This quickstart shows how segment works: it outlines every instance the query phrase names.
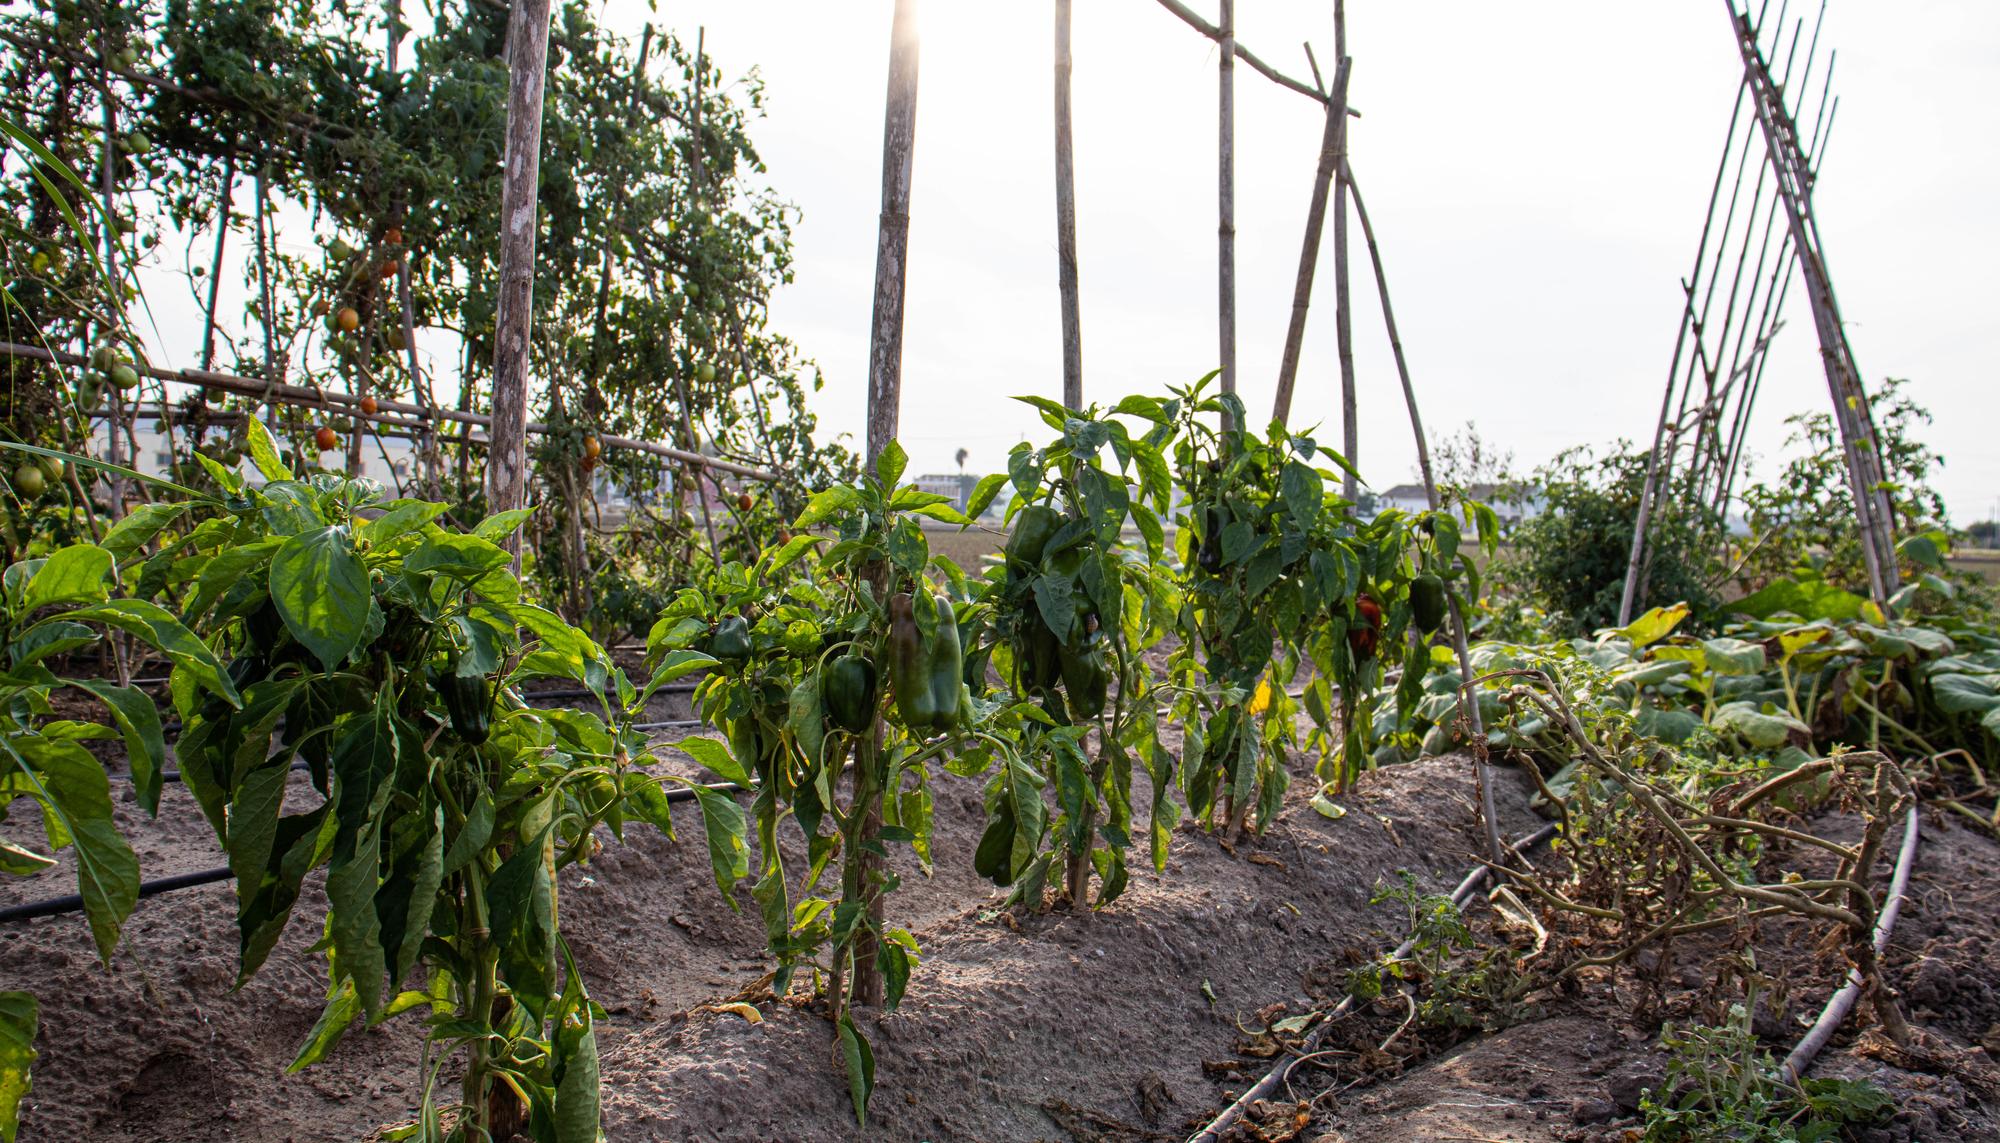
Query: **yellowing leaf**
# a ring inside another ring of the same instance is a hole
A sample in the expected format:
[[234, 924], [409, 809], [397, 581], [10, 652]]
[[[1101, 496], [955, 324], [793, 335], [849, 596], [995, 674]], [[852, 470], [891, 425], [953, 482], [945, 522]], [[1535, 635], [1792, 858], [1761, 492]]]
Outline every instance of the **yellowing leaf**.
[[754, 1025], [762, 1023], [764, 1018], [761, 1012], [750, 1004], [741, 1002], [733, 1002], [715, 1005], [714, 1009], [719, 1012], [725, 1012], [739, 1016]]

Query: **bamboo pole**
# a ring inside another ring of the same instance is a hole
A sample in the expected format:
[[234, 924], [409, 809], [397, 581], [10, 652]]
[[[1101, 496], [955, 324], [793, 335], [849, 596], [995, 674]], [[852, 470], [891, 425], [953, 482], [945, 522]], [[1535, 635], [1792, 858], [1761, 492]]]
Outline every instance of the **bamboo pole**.
[[1072, 62], [1071, 41], [1073, 0], [1055, 0], [1054, 88], [1059, 291], [1060, 295], [1063, 354], [1063, 403], [1073, 411], [1083, 407], [1082, 367], [1077, 245], [1072, 93]]
[[[1274, 83], [1323, 103], [1327, 100], [1327, 95], [1315, 86], [1281, 73], [1234, 39], [1232, 33], [1229, 38], [1229, 52]], [[1178, 0], [1159, 0], [1162, 6], [1207, 38], [1221, 43], [1225, 37], [1221, 27], [1209, 23]], [[1350, 108], [1347, 114], [1360, 118], [1360, 112]], [[1345, 54], [1337, 49], [1337, 55]]]
[[[1347, 155], [1347, 137], [1343, 130], [1336, 164], [1334, 218], [1335, 328], [1341, 388], [1343, 454], [1349, 463], [1342, 473], [1342, 495], [1351, 504], [1359, 498], [1358, 459], [1358, 399], [1353, 354], [1348, 236], [1348, 190], [1344, 171]], [[1348, 60], [1344, 6], [1344, 0], [1335, 0], [1334, 15], [1336, 59]]]
[[[916, 21], [917, 0], [895, 0], [885, 108], [881, 205], [871, 330], [866, 464], [871, 470], [898, 433], [903, 327], [919, 69], [919, 41]], [[881, 894], [868, 898], [869, 924], [859, 928], [853, 947], [852, 997], [856, 1005], [877, 1008], [884, 1000], [884, 985], [876, 960], [876, 933], [884, 916]], [[872, 845], [882, 829], [879, 794], [874, 795], [869, 760], [879, 754], [880, 728], [878, 723], [873, 746], [863, 743], [863, 761], [853, 768], [855, 797], [861, 802], [857, 837], [864, 847]], [[872, 887], [881, 875], [882, 857], [868, 853], [857, 865], [862, 887]]]
[[[519, 508], [526, 501], [526, 432], [537, 220], [537, 199], [547, 47], [550, 25], [550, 0], [517, 0], [512, 7], [508, 37], [509, 91], [503, 170], [498, 294], [495, 320], [493, 413], [486, 478], [488, 513]], [[509, 543], [518, 552], [518, 537]]]
[[233, 149], [226, 155], [218, 201], [218, 215], [217, 230], [209, 273], [208, 291], [204, 312], [204, 328], [201, 355], [201, 369], [212, 369], [222, 268], [232, 208], [235, 179], [235, 153]]
[[[1342, 171], [1349, 186], [1374, 273], [1385, 324], [1410, 418], [1429, 509], [1439, 510], [1440, 501], [1418, 405], [1394, 314], [1379, 246], [1360, 190], [1348, 165]], [[1499, 835], [1492, 786], [1493, 778], [1484, 759], [1475, 762], [1482, 821], [1491, 858], [1497, 863], [1505, 863], [1505, 852]], [[1452, 638], [1463, 679], [1470, 681], [1476, 677], [1470, 660], [1466, 624], [1456, 593], [1448, 593]], [[1476, 693], [1460, 705], [1473, 741], [1483, 742], [1483, 726]]]
[[1810, 201], [1810, 173], [1799, 147], [1796, 132], [1757, 45], [1755, 28], [1735, 10], [1734, 0], [1725, 0], [1745, 68], [1758, 92], [1756, 103], [1759, 124], [1778, 177], [1793, 243], [1806, 284], [1836, 420], [1841, 436], [1874, 601], [1884, 609], [1899, 580], [1893, 537], [1893, 509], [1888, 500], [1880, 464], [1879, 444], [1866, 394], [1853, 359], [1821, 249]]
[[1332, 95], [1327, 104], [1320, 155], [1313, 183], [1295, 285], [1293, 308], [1282, 353], [1272, 417], [1281, 424], [1288, 421], [1295, 386], [1331, 187], [1344, 146], [1346, 124], [1345, 105], [1352, 62], [1343, 56], [1337, 65]]
[[1653, 506], [1661, 490], [1663, 469], [1671, 469], [1671, 458], [1664, 455], [1672, 407], [1691, 324], [1698, 330], [1692, 297], [1700, 279], [1722, 186], [1749, 85], [1746, 77], [1739, 90], [1715, 176], [1691, 278], [1682, 282], [1683, 301], [1677, 338], [1636, 513], [1618, 616], [1619, 625], [1629, 624], [1636, 600]]
[[[107, 320], [117, 323], [104, 327], [102, 344], [110, 345], [118, 338], [125, 308], [117, 256], [116, 195], [117, 130], [115, 101], [105, 73], [110, 52], [108, 44], [100, 42], [100, 72], [103, 132], [100, 181], [103, 209], [105, 279], [111, 284], [116, 296], [106, 299]], [[115, 384], [108, 389], [114, 418], [109, 430], [108, 458], [114, 464], [123, 464], [124, 443], [120, 438], [126, 424], [125, 405], [122, 392]], [[114, 474], [110, 481], [111, 498], [110, 517], [115, 522], [125, 516], [126, 478]], [[123, 656], [114, 645], [122, 685], [125, 670]]]
[[[691, 162], [697, 213], [701, 213], [705, 204], [706, 148], [702, 125], [703, 95], [705, 70], [705, 26], [698, 29], [690, 131]], [[677, 370], [674, 379], [677, 390], [684, 444], [691, 450], [700, 452], [700, 439], [693, 422], [691, 389], [684, 370]], [[696, 471], [693, 477], [711, 560], [720, 565], [719, 545], [712, 506], [704, 474]]]
[[919, 58], [915, 0], [895, 0], [885, 118], [881, 205], [870, 346], [868, 425], [866, 443], [867, 463], [871, 468], [882, 451], [896, 437], [899, 423], [900, 377]]
[[[1218, 178], [1218, 330], [1222, 393], [1235, 394], [1237, 390], [1236, 358], [1235, 234], [1234, 221], [1234, 66], [1235, 54], [1234, 25], [1234, 0], [1221, 0], [1221, 19], [1219, 27]], [[1230, 428], [1229, 415], [1224, 413], [1224, 428]]]
[[[279, 383], [268, 386], [258, 379], [198, 370], [170, 370], [142, 364], [133, 365], [142, 376], [263, 400], [267, 394], [272, 401], [313, 409], [341, 408], [358, 413], [360, 399], [349, 393]], [[648, 441], [609, 435], [599, 438], [604, 448], [638, 451], [676, 461], [688, 467], [705, 467], [768, 483], [784, 480], [781, 474]], [[460, 409], [435, 408], [389, 399], [378, 399], [378, 411], [420, 420], [431, 419], [448, 421], [472, 428], [490, 428], [493, 417]], [[83, 355], [0, 341], [0, 356], [39, 360], [61, 365], [82, 366], [89, 362]], [[531, 421], [525, 424], [526, 433], [545, 434], [553, 430], [548, 423]]]

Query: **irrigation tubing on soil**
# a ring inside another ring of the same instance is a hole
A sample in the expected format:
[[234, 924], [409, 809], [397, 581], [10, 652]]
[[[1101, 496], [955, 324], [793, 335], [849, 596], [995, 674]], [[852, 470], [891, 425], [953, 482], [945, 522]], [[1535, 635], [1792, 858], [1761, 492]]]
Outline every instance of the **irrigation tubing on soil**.
[[[0, 924], [82, 911], [85, 903], [79, 893], [0, 908]], [[225, 881], [233, 876], [228, 866], [141, 882], [137, 895], [141, 899], [172, 891]], [[664, 792], [669, 803], [693, 800], [697, 797], [697, 789], [732, 794], [748, 793], [748, 788], [731, 783], [718, 783], [699, 786], [677, 787]]]
[[[1303, 1052], [1277, 1064], [1261, 1079], [1226, 1108], [1198, 1133], [1188, 1143], [1219, 1143], [1225, 1133], [1255, 1102], [1269, 1097], [1286, 1079], [1292, 1066], [1303, 1056], [1314, 1051], [1325, 1034], [1355, 1003], [1356, 997], [1351, 991], [1325, 1016], [1303, 1044]], [[1462, 907], [1493, 873], [1492, 866], [1482, 863], [1470, 872], [1459, 884], [1450, 897], [1454, 905]], [[1557, 832], [1559, 823], [1551, 822], [1509, 846], [1509, 852], [1521, 853], [1542, 843]], [[1395, 949], [1389, 959], [1400, 960], [1409, 954], [1416, 942], [1413, 935]]]
[[[1865, 985], [1857, 970], [1850, 967], [1845, 983], [1833, 994], [1823, 1012], [1780, 1066], [1780, 1080], [1794, 1084], [1808, 1069], [1857, 1002]], [[1879, 914], [1872, 941], [1880, 972], [1880, 959], [1885, 953], [1905, 898], [1919, 843], [1920, 803], [1912, 803], [1907, 814], [1905, 833], [1887, 897]]]

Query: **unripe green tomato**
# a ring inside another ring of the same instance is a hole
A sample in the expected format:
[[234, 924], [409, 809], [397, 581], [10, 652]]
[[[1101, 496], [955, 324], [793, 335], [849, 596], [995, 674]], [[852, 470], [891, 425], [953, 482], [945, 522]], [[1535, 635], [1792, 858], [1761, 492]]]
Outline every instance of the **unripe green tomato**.
[[47, 490], [47, 480], [41, 468], [36, 464], [29, 462], [23, 462], [13, 471], [13, 482], [16, 490], [24, 498], [40, 497]]
[[133, 131], [126, 136], [124, 141], [127, 152], [136, 155], [142, 155], [148, 153], [152, 148], [152, 144], [148, 136], [140, 131]]
[[119, 350], [113, 345], [106, 344], [95, 347], [92, 352], [90, 360], [93, 367], [108, 372], [122, 362], [123, 357]]
[[705, 362], [696, 365], [696, 376], [704, 385], [714, 382], [716, 372], [712, 364]]
[[66, 477], [68, 470], [68, 462], [59, 458], [47, 456], [37, 456], [34, 461], [51, 483], [59, 482]]
[[689, 299], [698, 299], [701, 291], [698, 283], [693, 281], [688, 281], [684, 287], [684, 292]]
[[343, 239], [335, 238], [328, 248], [328, 253], [331, 258], [337, 261], [346, 261], [352, 258], [354, 254], [353, 248]]
[[132, 366], [124, 364], [119, 364], [110, 371], [110, 377], [114, 384], [121, 390], [130, 390], [138, 386], [140, 382], [140, 376]]

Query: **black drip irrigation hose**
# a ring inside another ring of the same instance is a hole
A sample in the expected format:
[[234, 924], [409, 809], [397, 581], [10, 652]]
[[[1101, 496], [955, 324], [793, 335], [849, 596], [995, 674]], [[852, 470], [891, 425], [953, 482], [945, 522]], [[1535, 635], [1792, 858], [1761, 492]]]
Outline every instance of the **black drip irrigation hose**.
[[[71, 894], [35, 902], [0, 908], [0, 924], [82, 911], [85, 905], [81, 895]], [[226, 866], [142, 882], [137, 895], [141, 899], [172, 891], [225, 881], [233, 876], [230, 868]], [[717, 783], [693, 787], [676, 787], [665, 792], [665, 798], [670, 803], [695, 800], [699, 790], [735, 795], [750, 792], [747, 788], [731, 783]]]
[[[1219, 1143], [1225, 1133], [1255, 1102], [1268, 1098], [1286, 1080], [1292, 1067], [1300, 1058], [1314, 1052], [1328, 1030], [1356, 1004], [1356, 995], [1351, 991], [1321, 1021], [1304, 1043], [1300, 1053], [1277, 1064], [1254, 1085], [1243, 1093], [1191, 1139], [1188, 1143]], [[1450, 896], [1454, 906], [1462, 907], [1493, 873], [1492, 867], [1482, 863], [1464, 878]], [[1557, 832], [1559, 824], [1551, 822], [1511, 845], [1509, 851], [1519, 854], [1544, 842]], [[1415, 948], [1416, 940], [1413, 935], [1396, 948], [1389, 959], [1402, 960]]]

